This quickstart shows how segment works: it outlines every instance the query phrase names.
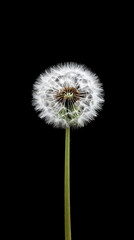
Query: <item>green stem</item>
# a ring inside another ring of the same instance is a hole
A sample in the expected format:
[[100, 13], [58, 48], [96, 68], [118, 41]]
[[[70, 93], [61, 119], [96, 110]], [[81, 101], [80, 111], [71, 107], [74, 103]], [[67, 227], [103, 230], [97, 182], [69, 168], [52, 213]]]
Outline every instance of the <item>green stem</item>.
[[71, 240], [71, 225], [70, 208], [70, 128], [66, 128], [65, 145], [65, 172], [64, 189], [64, 195], [65, 207], [64, 205], [65, 209], [65, 240]]

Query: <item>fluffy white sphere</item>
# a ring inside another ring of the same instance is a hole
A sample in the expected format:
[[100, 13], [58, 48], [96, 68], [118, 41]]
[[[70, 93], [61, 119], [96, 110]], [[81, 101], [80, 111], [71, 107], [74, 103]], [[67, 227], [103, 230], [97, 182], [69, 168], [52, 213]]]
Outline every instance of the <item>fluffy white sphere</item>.
[[39, 76], [35, 83], [33, 87], [33, 98], [32, 102], [35, 109], [40, 112], [39, 117], [45, 120], [47, 124], [51, 124], [55, 127], [65, 128], [68, 127], [82, 127], [95, 118], [97, 115], [98, 110], [100, 110], [104, 101], [102, 84], [99, 81], [98, 77], [84, 66], [74, 63], [66, 63], [64, 64], [60, 64], [56, 66], [52, 67]]

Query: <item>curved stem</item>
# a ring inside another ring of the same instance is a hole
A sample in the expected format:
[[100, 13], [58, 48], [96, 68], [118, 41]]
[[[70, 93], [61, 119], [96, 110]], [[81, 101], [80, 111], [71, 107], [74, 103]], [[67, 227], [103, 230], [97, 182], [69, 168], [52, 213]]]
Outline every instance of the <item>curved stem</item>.
[[64, 205], [65, 211], [65, 240], [71, 240], [71, 224], [70, 207], [70, 128], [66, 128], [65, 141], [65, 174], [64, 178], [65, 176], [64, 183], [64, 200], [65, 202], [64, 201], [65, 207]]

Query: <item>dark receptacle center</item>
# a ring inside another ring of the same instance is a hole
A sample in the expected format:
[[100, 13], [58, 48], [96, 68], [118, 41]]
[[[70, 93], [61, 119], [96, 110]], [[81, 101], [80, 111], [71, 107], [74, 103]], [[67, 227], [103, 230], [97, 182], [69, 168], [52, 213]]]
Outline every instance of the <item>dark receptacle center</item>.
[[76, 101], [80, 99], [80, 95], [81, 95], [79, 91], [73, 87], [65, 87], [65, 88], [61, 90], [56, 94], [56, 98], [58, 102], [60, 102], [64, 105], [66, 106], [64, 107], [70, 108]]

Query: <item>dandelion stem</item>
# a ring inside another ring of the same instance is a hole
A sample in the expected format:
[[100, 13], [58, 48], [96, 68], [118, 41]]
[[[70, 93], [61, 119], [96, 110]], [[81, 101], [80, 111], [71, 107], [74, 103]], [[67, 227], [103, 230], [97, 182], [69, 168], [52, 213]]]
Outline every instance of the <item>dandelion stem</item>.
[[65, 206], [64, 204], [65, 212], [65, 240], [71, 240], [71, 224], [70, 207], [70, 128], [66, 128], [65, 141], [65, 172], [64, 189], [64, 200], [65, 202], [64, 201]]

